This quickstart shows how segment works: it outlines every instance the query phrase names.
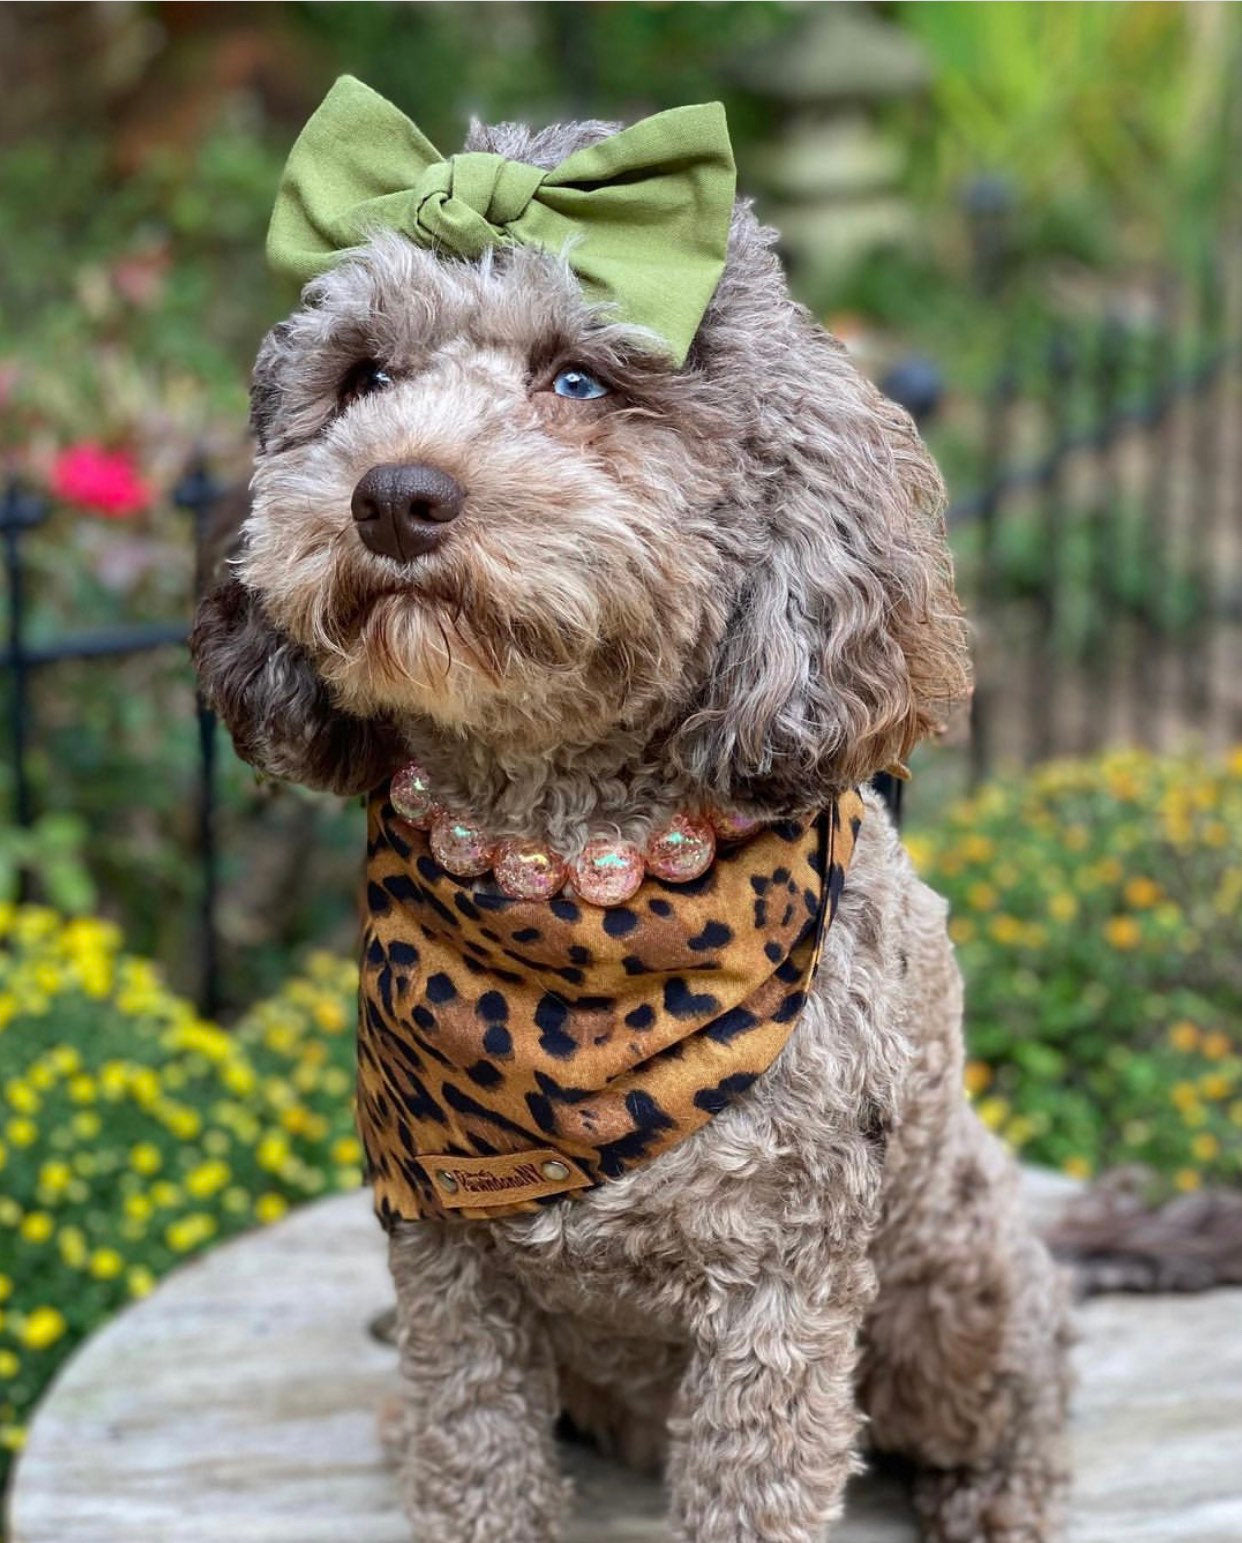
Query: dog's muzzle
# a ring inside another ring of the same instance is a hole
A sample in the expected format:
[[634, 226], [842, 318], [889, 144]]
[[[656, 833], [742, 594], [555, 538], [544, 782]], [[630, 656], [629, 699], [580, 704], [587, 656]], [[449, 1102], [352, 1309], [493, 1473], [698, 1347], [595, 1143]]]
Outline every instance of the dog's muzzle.
[[443, 538], [446, 526], [460, 513], [466, 492], [453, 477], [436, 467], [425, 464], [382, 464], [372, 468], [359, 480], [351, 499], [351, 511], [360, 539], [369, 550], [403, 564], [413, 562], [433, 550]]

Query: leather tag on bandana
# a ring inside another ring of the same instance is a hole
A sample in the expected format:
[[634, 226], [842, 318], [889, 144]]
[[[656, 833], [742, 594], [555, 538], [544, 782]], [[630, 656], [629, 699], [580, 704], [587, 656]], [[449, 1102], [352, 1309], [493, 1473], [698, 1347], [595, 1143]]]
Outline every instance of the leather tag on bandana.
[[586, 1187], [594, 1181], [565, 1154], [546, 1148], [521, 1152], [471, 1158], [452, 1155], [427, 1155], [411, 1159], [434, 1189], [442, 1207], [448, 1210], [506, 1207]]

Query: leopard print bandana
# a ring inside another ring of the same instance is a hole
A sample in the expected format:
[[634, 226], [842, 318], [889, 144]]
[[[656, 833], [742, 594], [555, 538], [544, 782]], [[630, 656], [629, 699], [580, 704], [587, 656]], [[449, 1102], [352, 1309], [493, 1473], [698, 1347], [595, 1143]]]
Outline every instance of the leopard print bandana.
[[378, 1213], [385, 1226], [423, 1217], [491, 1218], [523, 1212], [622, 1175], [683, 1140], [740, 1095], [771, 1065], [793, 1030], [815, 972], [823, 936], [837, 906], [864, 807], [857, 793], [845, 793], [812, 823], [774, 823], [740, 844], [724, 847], [701, 878], [677, 885], [649, 876], [626, 904], [599, 910], [567, 896], [539, 902], [507, 898], [491, 878], [457, 879], [435, 863], [424, 834], [399, 819], [384, 787], [369, 800], [367, 909], [361, 982], [357, 1113]]

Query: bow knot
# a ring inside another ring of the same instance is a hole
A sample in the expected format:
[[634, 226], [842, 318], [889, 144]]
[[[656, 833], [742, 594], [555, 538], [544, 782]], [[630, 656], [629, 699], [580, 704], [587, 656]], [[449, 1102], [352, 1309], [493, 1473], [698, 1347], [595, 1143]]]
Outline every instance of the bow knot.
[[565, 258], [589, 300], [610, 306], [618, 318], [652, 332], [678, 365], [682, 364], [724, 269], [736, 177], [723, 109], [718, 103], [671, 109], [572, 153], [553, 169], [539, 168], [490, 152], [467, 152], [445, 159], [400, 109], [348, 75], [338, 80], [298, 137], [284, 170], [268, 234], [268, 258], [274, 268], [304, 284], [379, 229], [396, 229], [421, 245], [471, 260], [498, 243], [532, 246]]
[[432, 164], [423, 172], [415, 190], [413, 219], [418, 229], [428, 240], [461, 256], [475, 259], [489, 246], [510, 239], [506, 228], [524, 214], [547, 174], [541, 169], [488, 152], [466, 152]]

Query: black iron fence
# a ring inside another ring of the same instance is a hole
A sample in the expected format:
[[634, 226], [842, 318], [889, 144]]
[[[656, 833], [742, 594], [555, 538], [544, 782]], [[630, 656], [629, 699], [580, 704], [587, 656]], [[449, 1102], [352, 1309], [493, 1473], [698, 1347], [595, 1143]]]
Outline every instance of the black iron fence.
[[[957, 417], [978, 447], [974, 491], [954, 500], [950, 516], [962, 590], [977, 629], [977, 685], [969, 729], [968, 774], [978, 780], [1007, 760], [1021, 763], [1090, 750], [1114, 738], [1158, 744], [1192, 735], [1221, 741], [1242, 736], [1242, 381], [1217, 290], [1208, 287], [1191, 333], [1167, 290], [1139, 326], [1111, 314], [1097, 324], [1057, 331], [1035, 350], [1005, 359], [982, 403], [954, 403], [929, 365], [911, 360], [885, 378], [884, 387], [913, 411], [933, 437]], [[185, 645], [186, 619], [114, 628], [34, 642], [28, 633], [25, 544], [51, 512], [45, 495], [13, 483], [0, 493], [0, 521], [7, 589], [8, 760], [13, 823], [26, 828], [37, 815], [30, 766], [39, 678], [47, 667], [69, 660], [102, 660]], [[217, 814], [218, 736], [212, 715], [198, 703], [195, 827], [197, 994], [202, 1011], [214, 1015], [220, 1001]], [[215, 506], [228, 490], [198, 461], [172, 493], [200, 550]], [[885, 789], [896, 806], [901, 785]]]
[[[1117, 310], [1082, 326], [1058, 329], [1004, 359], [971, 420], [978, 458], [971, 491], [954, 499], [948, 514], [961, 592], [975, 629], [976, 688], [968, 727], [968, 771], [975, 783], [1003, 766], [1091, 752], [1118, 740], [1156, 748], [1193, 739], [1210, 748], [1242, 739], [1242, 357], [1221, 277], [1208, 269], [1196, 298], [1163, 285], [1137, 299], [1139, 317], [1127, 321]], [[898, 367], [882, 382], [932, 436], [954, 410], [928, 364], [917, 360]]]

